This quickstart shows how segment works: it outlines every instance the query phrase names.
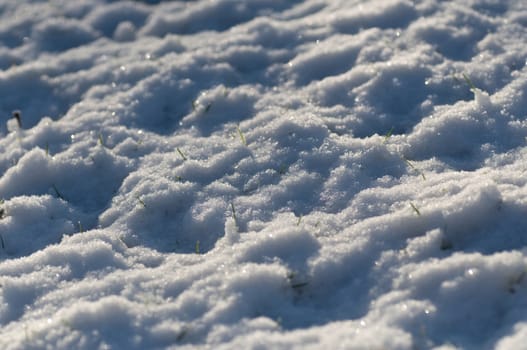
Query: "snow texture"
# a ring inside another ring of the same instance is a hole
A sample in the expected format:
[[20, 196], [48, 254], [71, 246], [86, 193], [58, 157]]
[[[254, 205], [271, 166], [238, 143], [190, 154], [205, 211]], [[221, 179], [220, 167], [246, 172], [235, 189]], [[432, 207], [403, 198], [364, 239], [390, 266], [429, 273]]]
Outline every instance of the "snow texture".
[[0, 0], [0, 10], [0, 219], [0, 349], [526, 349], [527, 340], [527, 3], [522, 0], [286, 0], [216, 1]]

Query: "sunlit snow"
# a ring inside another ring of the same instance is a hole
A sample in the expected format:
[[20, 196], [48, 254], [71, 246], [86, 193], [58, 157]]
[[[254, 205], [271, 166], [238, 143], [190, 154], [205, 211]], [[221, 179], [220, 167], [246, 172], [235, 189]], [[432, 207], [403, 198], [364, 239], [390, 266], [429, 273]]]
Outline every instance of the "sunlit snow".
[[527, 340], [527, 2], [520, 0], [286, 0], [216, 1], [0, 0], [0, 349], [473, 349], [526, 349]]

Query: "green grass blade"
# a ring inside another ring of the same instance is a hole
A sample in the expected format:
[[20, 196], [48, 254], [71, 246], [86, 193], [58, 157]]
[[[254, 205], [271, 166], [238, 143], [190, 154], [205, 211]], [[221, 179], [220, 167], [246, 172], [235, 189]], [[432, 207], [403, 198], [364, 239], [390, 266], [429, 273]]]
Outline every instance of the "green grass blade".
[[418, 216], [421, 216], [421, 212], [420, 211], [416, 206], [414, 203], [410, 202], [410, 205], [415, 212]]
[[183, 152], [181, 151], [179, 147], [176, 148], [177, 151], [184, 161], [188, 160], [187, 159], [187, 158]]
[[247, 142], [244, 134], [240, 128], [241, 127], [237, 126], [237, 131], [239, 135], [240, 139], [241, 140], [243, 145], [246, 146], [247, 146]]

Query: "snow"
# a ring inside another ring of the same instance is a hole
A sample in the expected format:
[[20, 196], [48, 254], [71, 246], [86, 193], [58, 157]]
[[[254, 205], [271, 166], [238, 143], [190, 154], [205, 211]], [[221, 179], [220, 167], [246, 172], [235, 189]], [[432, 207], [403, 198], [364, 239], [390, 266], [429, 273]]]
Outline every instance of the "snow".
[[527, 45], [527, 5], [522, 1], [466, 0], [462, 2], [431, 0], [295, 0], [214, 1], [0, 0], [0, 199], [0, 349], [18, 349], [523, 349], [527, 341], [527, 176]]

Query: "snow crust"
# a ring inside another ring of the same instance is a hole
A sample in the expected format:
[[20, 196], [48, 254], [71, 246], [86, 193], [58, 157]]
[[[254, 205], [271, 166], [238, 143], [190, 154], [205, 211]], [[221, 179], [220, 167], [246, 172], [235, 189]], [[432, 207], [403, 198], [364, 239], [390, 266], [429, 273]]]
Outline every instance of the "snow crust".
[[125, 1], [81, 0], [0, 0], [0, 194], [0, 349], [523, 349], [527, 343], [527, 98], [527, 4], [520, 0], [383, 0]]

